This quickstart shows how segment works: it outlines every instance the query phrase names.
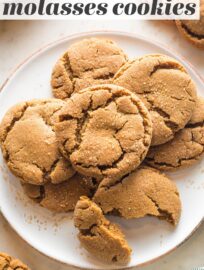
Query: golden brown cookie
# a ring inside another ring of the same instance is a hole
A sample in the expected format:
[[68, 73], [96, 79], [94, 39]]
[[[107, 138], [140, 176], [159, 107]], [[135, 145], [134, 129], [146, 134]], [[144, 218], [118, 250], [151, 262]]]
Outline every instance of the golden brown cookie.
[[152, 145], [159, 145], [171, 140], [176, 132], [184, 127], [189, 120], [195, 107], [196, 95], [196, 91], [195, 86], [189, 75], [181, 64], [168, 56], [162, 55], [146, 55], [142, 57], [126, 63], [118, 72], [115, 76], [114, 80], [114, 84], [122, 86], [137, 94], [143, 101], [150, 112], [153, 123], [153, 132]]
[[176, 21], [176, 24], [179, 31], [182, 35], [183, 36], [194, 45], [202, 49], [204, 49], [204, 0], [201, 0], [200, 13], [200, 20], [184, 20]]
[[151, 141], [152, 127], [150, 116], [146, 108], [139, 98], [130, 92], [121, 87], [113, 85], [99, 85], [88, 88], [80, 93], [75, 93], [67, 102], [60, 112], [59, 122], [56, 126], [56, 132], [60, 145], [61, 151], [66, 158], [70, 160], [74, 168], [80, 173], [84, 175], [93, 177], [100, 181], [104, 176], [108, 176], [113, 179], [117, 179], [137, 168], [145, 157]]
[[55, 66], [53, 70], [51, 83], [53, 91], [54, 96], [58, 98], [63, 99], [69, 98], [72, 93], [77, 92], [82, 89], [93, 85], [100, 84], [111, 83], [113, 78], [115, 74], [122, 65], [127, 61], [127, 57], [124, 53], [113, 41], [109, 40], [94, 38], [85, 39], [74, 44], [70, 46], [66, 53], [59, 59]]
[[126, 264], [130, 259], [131, 252], [131, 248], [129, 247], [121, 230], [117, 225], [109, 222], [104, 216], [101, 209], [93, 202], [86, 197], [81, 197], [76, 206], [74, 213], [74, 221], [75, 225], [79, 230], [80, 232], [78, 236], [79, 239], [84, 248], [92, 254], [99, 259], [108, 263], [115, 263]]
[[145, 168], [140, 168], [128, 176], [123, 178], [116, 183], [112, 183], [108, 178], [104, 179], [100, 184], [98, 189], [93, 197], [93, 201], [99, 205], [105, 214], [110, 213], [117, 214], [127, 219], [136, 218], [140, 218], [149, 215], [155, 216], [166, 220], [175, 225], [178, 223], [181, 211], [181, 203], [176, 185], [166, 176], [155, 169], [144, 167]]
[[190, 121], [184, 129], [180, 131], [175, 135], [174, 139], [170, 141], [165, 144], [159, 146], [151, 147], [149, 151], [145, 160], [147, 164], [153, 167], [157, 168], [161, 170], [178, 170], [176, 169], [187, 167], [193, 164], [200, 159], [204, 151], [204, 98], [199, 98], [196, 104], [196, 107], [193, 113], [192, 117]]
[[51, 99], [49, 100], [36, 100], [20, 103], [11, 108], [4, 117], [0, 126], [0, 142], [3, 154], [7, 164], [13, 174], [21, 178], [26, 183], [41, 185], [50, 182], [55, 184], [66, 180], [74, 174], [74, 171], [70, 163], [63, 158], [58, 149], [58, 143], [54, 129], [54, 125], [58, 118], [58, 112], [64, 104], [63, 100]]
[[22, 184], [24, 190], [27, 196], [38, 203], [43, 207], [55, 212], [64, 212], [73, 211], [77, 202], [81, 196], [90, 196], [90, 191], [88, 187], [84, 185], [83, 180], [84, 177], [76, 173], [76, 174], [66, 181], [60, 184], [56, 184], [48, 183], [42, 186], [33, 185], [29, 184]]
[[0, 251], [0, 270], [30, 270], [30, 268], [29, 268], [19, 260], [17, 259], [12, 258], [12, 257], [5, 253], [1, 253]]

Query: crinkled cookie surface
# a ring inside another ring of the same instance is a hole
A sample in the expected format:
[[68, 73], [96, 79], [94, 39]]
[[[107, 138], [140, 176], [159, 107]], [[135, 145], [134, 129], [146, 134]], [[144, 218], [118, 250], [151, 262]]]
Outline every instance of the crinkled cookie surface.
[[66, 181], [62, 183], [56, 184], [48, 183], [43, 186], [40, 186], [28, 184], [22, 184], [25, 193], [28, 197], [32, 199], [38, 203], [43, 207], [55, 212], [64, 212], [73, 211], [77, 202], [81, 196], [90, 196], [91, 194], [90, 190], [84, 183], [84, 177], [76, 173], [76, 174]]
[[100, 184], [98, 189], [93, 197], [93, 201], [97, 203], [100, 206], [104, 213], [111, 213], [116, 214], [127, 219], [145, 217], [143, 216], [150, 215], [155, 216], [166, 220], [175, 225], [178, 223], [181, 211], [181, 203], [176, 185], [168, 177], [156, 170], [148, 167], [140, 168], [128, 176], [113, 184], [111, 182], [108, 178], [103, 180]]
[[153, 132], [152, 145], [160, 145], [172, 139], [177, 131], [183, 128], [190, 119], [195, 106], [196, 98], [196, 89], [192, 79], [181, 64], [174, 59], [164, 55], [146, 55], [142, 57], [126, 63], [118, 72], [115, 76], [113, 83], [124, 87], [128, 89], [139, 96], [145, 104], [150, 112], [153, 123]]
[[20, 103], [11, 108], [4, 117], [0, 126], [0, 142], [4, 158], [8, 166], [15, 176], [20, 177], [23, 182], [32, 184], [41, 185], [48, 182], [57, 183], [63, 182], [73, 175], [74, 171], [70, 163], [63, 158], [59, 151], [56, 136], [54, 129], [54, 124], [57, 119], [58, 112], [64, 104], [63, 101], [55, 99], [51, 99], [47, 100], [36, 100]]
[[176, 170], [180, 168], [188, 167], [192, 165], [201, 158], [204, 152], [204, 99], [199, 97], [196, 106], [191, 119], [185, 128], [177, 133], [173, 139], [165, 144], [159, 146], [151, 147], [145, 160], [150, 166], [157, 168], [161, 170]]
[[19, 260], [17, 259], [12, 258], [12, 257], [5, 253], [0, 253], [0, 270], [30, 270], [30, 268], [29, 268]]
[[183, 36], [194, 45], [202, 49], [204, 49], [204, 0], [201, 0], [200, 11], [200, 20], [186, 20], [176, 21], [176, 24], [178, 29]]
[[115, 74], [123, 64], [127, 61], [127, 57], [124, 53], [114, 42], [110, 40], [94, 38], [85, 39], [71, 45], [67, 52], [60, 58], [53, 69], [52, 78], [51, 82], [54, 96], [58, 98], [63, 99], [69, 98], [72, 93], [77, 92], [82, 89], [93, 85], [100, 84], [111, 83], [113, 78]]
[[117, 179], [137, 168], [145, 157], [151, 142], [152, 130], [152, 125], [149, 113], [143, 103], [135, 95], [121, 87], [110, 85], [98, 85], [87, 89], [79, 93], [74, 94], [67, 102], [60, 112], [60, 122], [56, 124], [56, 132], [60, 145], [61, 151], [66, 158], [70, 160], [73, 166], [79, 173], [96, 178], [101, 180], [104, 176], [108, 176], [113, 179]]
[[120, 228], [115, 224], [109, 222], [104, 216], [100, 208], [92, 201], [85, 197], [81, 197], [76, 206], [74, 213], [74, 220], [75, 226], [80, 230], [78, 237], [81, 243], [85, 249], [94, 255], [99, 259], [106, 262], [111, 263], [115, 263], [126, 264], [130, 260], [131, 250], [127, 243], [123, 234]]

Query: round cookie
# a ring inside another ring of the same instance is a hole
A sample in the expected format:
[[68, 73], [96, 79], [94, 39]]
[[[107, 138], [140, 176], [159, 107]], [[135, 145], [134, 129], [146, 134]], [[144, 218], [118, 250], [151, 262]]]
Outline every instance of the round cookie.
[[120, 181], [113, 183], [107, 178], [101, 182], [98, 189], [93, 197], [93, 201], [99, 205], [105, 214], [110, 213], [116, 214], [127, 219], [136, 218], [140, 218], [149, 215], [155, 216], [166, 220], [175, 225], [178, 223], [181, 211], [181, 203], [176, 185], [166, 176], [155, 169], [144, 167], [145, 168], [140, 168], [131, 174], [121, 179]]
[[3, 270], [30, 270], [30, 268], [29, 268], [19, 260], [17, 259], [12, 258], [11, 256], [5, 253], [1, 253], [0, 251], [0, 269]]
[[48, 183], [42, 186], [33, 185], [29, 184], [22, 184], [25, 194], [30, 198], [41, 205], [43, 207], [55, 212], [64, 212], [73, 211], [77, 202], [81, 196], [90, 196], [90, 191], [87, 186], [84, 185], [83, 181], [83, 177], [76, 173], [76, 174], [66, 181], [60, 184], [56, 184]]
[[184, 127], [189, 120], [195, 107], [196, 93], [195, 85], [182, 65], [175, 60], [165, 55], [147, 55], [126, 63], [118, 72], [115, 76], [113, 84], [125, 87], [140, 97], [150, 112], [153, 124], [153, 132], [152, 145], [159, 145], [171, 140], [176, 132]]
[[53, 93], [56, 98], [64, 99], [69, 98], [72, 93], [77, 92], [82, 89], [93, 85], [100, 84], [111, 83], [113, 78], [115, 74], [123, 64], [127, 61], [127, 57], [124, 53], [113, 41], [104, 39], [93, 38], [89, 38], [78, 42], [71, 45], [67, 51], [57, 62], [53, 70], [51, 82]]
[[151, 166], [157, 168], [161, 170], [178, 170], [176, 169], [187, 167], [193, 164], [200, 159], [204, 151], [204, 98], [199, 98], [196, 104], [196, 107], [193, 113], [192, 117], [190, 121], [184, 129], [180, 131], [175, 135], [174, 139], [170, 141], [165, 144], [159, 146], [151, 147], [149, 151], [145, 160], [146, 163]]
[[200, 20], [184, 20], [176, 21], [176, 24], [179, 31], [182, 35], [183, 36], [194, 45], [198, 47], [199, 48], [204, 49], [204, 0], [201, 0], [200, 11]]
[[139, 98], [130, 92], [121, 87], [113, 85], [99, 85], [88, 88], [80, 93], [75, 93], [67, 102], [60, 112], [59, 121], [56, 125], [56, 132], [60, 145], [61, 151], [66, 158], [70, 160], [74, 168], [80, 173], [84, 175], [93, 177], [100, 181], [105, 175], [113, 179], [117, 179], [137, 168], [145, 157], [151, 141], [152, 127], [150, 116], [146, 108]]
[[121, 230], [117, 225], [109, 222], [104, 216], [101, 209], [92, 201], [85, 197], [81, 197], [76, 206], [74, 213], [74, 221], [75, 225], [79, 230], [78, 238], [85, 249], [91, 253], [97, 258], [108, 263], [113, 263], [126, 264], [129, 262], [131, 253], [131, 248], [129, 247]]
[[8, 166], [14, 175], [21, 178], [23, 182], [37, 185], [41, 185], [50, 182], [56, 184], [65, 181], [75, 173], [70, 163], [63, 158], [59, 151], [56, 135], [54, 129], [54, 125], [58, 118], [58, 112], [65, 103], [63, 101], [55, 99], [51, 99], [49, 100], [36, 100], [20, 103], [11, 108], [6, 114], [3, 119], [0, 126], [0, 142], [4, 158]]

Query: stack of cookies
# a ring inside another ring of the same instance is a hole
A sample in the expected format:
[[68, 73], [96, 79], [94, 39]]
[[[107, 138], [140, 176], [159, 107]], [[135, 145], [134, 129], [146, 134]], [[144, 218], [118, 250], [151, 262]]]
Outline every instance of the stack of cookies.
[[204, 100], [196, 96], [196, 88], [190, 76], [182, 65], [176, 60], [168, 56], [156, 54], [143, 56], [130, 61], [125, 53], [112, 41], [94, 38], [89, 38], [72, 45], [57, 62], [53, 70], [51, 81], [54, 99], [27, 101], [16, 105], [7, 112], [0, 126], [0, 142], [4, 158], [10, 170], [20, 179], [24, 191], [30, 198], [49, 210], [60, 212], [74, 211], [74, 224], [79, 230], [79, 239], [84, 247], [98, 258], [107, 262], [128, 263], [131, 251], [120, 228], [109, 221], [103, 214], [114, 214], [126, 219], [139, 218], [149, 215], [164, 219], [175, 226], [179, 221], [181, 210], [181, 203], [178, 190], [174, 182], [161, 171], [178, 169], [198, 161], [204, 151]]

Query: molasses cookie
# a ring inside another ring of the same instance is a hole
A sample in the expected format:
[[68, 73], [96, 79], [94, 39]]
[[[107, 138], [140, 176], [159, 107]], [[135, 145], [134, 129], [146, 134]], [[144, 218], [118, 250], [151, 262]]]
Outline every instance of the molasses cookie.
[[23, 182], [37, 185], [41, 185], [50, 182], [54, 184], [62, 182], [66, 180], [74, 174], [74, 171], [70, 163], [63, 158], [58, 149], [58, 143], [54, 129], [54, 125], [58, 118], [58, 112], [65, 103], [63, 101], [55, 99], [48, 100], [37, 100], [20, 103], [13, 107], [6, 113], [0, 126], [0, 142], [3, 154], [4, 157], [8, 166], [14, 175], [20, 177]]
[[127, 57], [123, 52], [113, 41], [103, 39], [91, 38], [89, 39], [85, 39], [71, 45], [67, 52], [59, 59], [55, 66], [53, 70], [51, 83], [53, 91], [54, 96], [58, 98], [63, 99], [69, 98], [72, 93], [77, 92], [81, 89], [94, 85], [98, 84], [102, 84], [111, 83], [113, 78], [115, 74], [123, 64], [127, 61]]
[[201, 0], [200, 13], [200, 20], [186, 20], [176, 21], [176, 24], [179, 31], [184, 37], [194, 45], [202, 49], [204, 49], [204, 0]]
[[127, 90], [121, 87], [113, 85], [97, 85], [89, 88], [73, 95], [66, 103], [60, 112], [59, 117], [59, 123], [57, 123], [55, 128], [60, 144], [61, 151], [66, 158], [70, 160], [74, 168], [81, 174], [95, 178], [99, 181], [106, 176], [117, 179], [136, 169], [143, 160], [147, 152], [151, 141], [152, 127], [150, 116], [146, 108], [139, 98]]
[[122, 86], [130, 90], [141, 98], [150, 112], [153, 123], [153, 132], [152, 145], [159, 145], [171, 140], [176, 132], [184, 127], [189, 120], [195, 107], [196, 95], [196, 91], [195, 86], [191, 78], [182, 65], [175, 60], [165, 55], [147, 55], [127, 63], [119, 70], [114, 79], [114, 84]]
[[192, 117], [190, 121], [184, 129], [180, 131], [175, 135], [174, 139], [170, 141], [165, 144], [159, 146], [151, 147], [149, 151], [145, 161], [151, 166], [157, 168], [161, 170], [176, 170], [180, 168], [187, 167], [193, 164], [200, 159], [204, 151], [204, 98], [199, 98], [196, 104], [196, 107], [193, 113]]
[[12, 258], [12, 257], [7, 254], [3, 253], [0, 253], [0, 270], [30, 270], [30, 268], [29, 268], [19, 260], [17, 259]]
[[22, 184], [24, 190], [26, 195], [30, 198], [38, 203], [43, 207], [55, 212], [64, 212], [73, 211], [77, 202], [81, 196], [90, 196], [90, 191], [87, 186], [84, 185], [83, 180], [84, 177], [76, 173], [76, 174], [69, 179], [63, 183], [57, 184], [48, 183], [42, 186], [33, 185], [29, 184]]
[[117, 225], [109, 222], [104, 216], [101, 209], [92, 201], [85, 197], [81, 197], [76, 206], [74, 213], [74, 221], [75, 225], [79, 230], [80, 232], [78, 236], [79, 239], [84, 248], [92, 254], [99, 259], [104, 261], [108, 263], [115, 263], [126, 264], [130, 260], [131, 250], [127, 243], [121, 230]]
[[166, 220], [175, 225], [178, 223], [181, 211], [181, 204], [178, 191], [176, 185], [166, 176], [153, 168], [143, 167], [145, 168], [140, 168], [128, 176], [126, 176], [116, 183], [112, 183], [108, 178], [104, 179], [100, 184], [98, 189], [93, 197], [93, 201], [97, 203], [105, 214], [110, 213], [117, 214], [127, 219], [136, 218], [140, 218], [149, 215], [155, 216]]

